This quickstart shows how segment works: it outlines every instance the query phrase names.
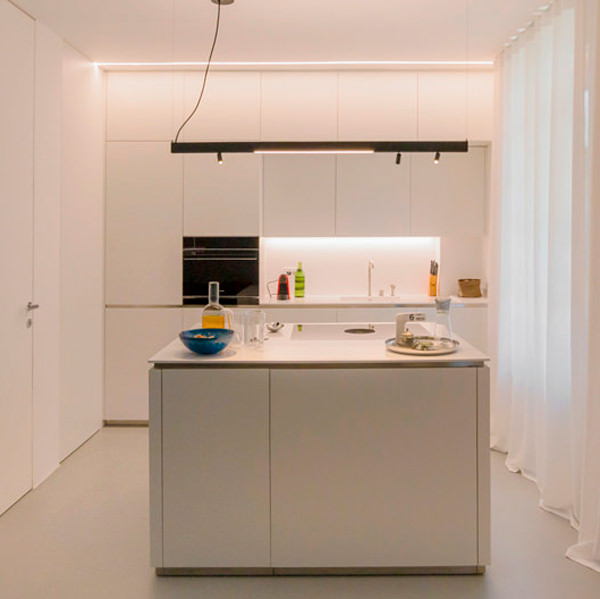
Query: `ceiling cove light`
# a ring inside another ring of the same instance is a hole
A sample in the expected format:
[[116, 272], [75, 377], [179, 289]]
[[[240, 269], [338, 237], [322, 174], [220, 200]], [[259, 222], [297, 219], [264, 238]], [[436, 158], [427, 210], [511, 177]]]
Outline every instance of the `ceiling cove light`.
[[179, 142], [179, 137], [184, 127], [196, 113], [203, 96], [219, 31], [221, 5], [231, 5], [235, 0], [210, 0], [218, 6], [214, 36], [204, 72], [201, 89], [196, 103], [192, 111], [179, 128], [171, 145], [171, 153], [216, 153], [218, 163], [223, 164], [222, 153], [305, 154], [334, 154], [341, 153], [364, 154], [378, 152], [389, 152], [396, 153], [396, 163], [400, 164], [400, 152], [436, 152], [437, 157], [441, 151], [450, 152], [468, 152], [468, 141], [446, 141], [442, 142], [426, 141], [398, 141], [394, 142], [378, 141], [365, 142], [361, 141], [323, 141], [317, 142], [309, 141], [263, 142]]
[[[403, 67], [407, 66], [440, 67], [468, 66], [493, 67], [495, 61], [387, 61], [351, 60], [347, 61], [341, 60], [326, 60], [324, 61], [217, 61], [211, 62], [211, 67], [217, 68], [240, 67], [238, 68], [275, 67], [352, 67], [356, 66], [363, 67]], [[171, 69], [175, 68], [188, 69], [203, 68], [207, 67], [207, 62], [197, 61], [163, 61], [161, 62], [98, 62], [94, 63], [97, 67], [107, 70], [112, 70], [142, 68], [160, 68]]]

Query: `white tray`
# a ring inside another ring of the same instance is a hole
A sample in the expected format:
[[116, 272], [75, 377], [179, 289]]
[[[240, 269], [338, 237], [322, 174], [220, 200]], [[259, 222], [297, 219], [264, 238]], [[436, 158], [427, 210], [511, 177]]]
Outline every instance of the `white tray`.
[[424, 340], [441, 340], [449, 344], [449, 346], [429, 349], [425, 350], [417, 349], [397, 344], [395, 338], [390, 338], [385, 341], [386, 347], [389, 351], [404, 354], [425, 356], [434, 355], [442, 355], [452, 353], [457, 351], [459, 345], [458, 341], [447, 338], [437, 338], [425, 336], [420, 336], [415, 339]]

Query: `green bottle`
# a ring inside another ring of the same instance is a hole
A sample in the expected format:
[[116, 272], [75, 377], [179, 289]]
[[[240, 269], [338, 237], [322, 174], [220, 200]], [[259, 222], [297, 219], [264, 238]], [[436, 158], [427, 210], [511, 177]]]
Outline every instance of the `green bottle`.
[[298, 261], [298, 267], [295, 273], [295, 294], [294, 294], [296, 298], [303, 298], [305, 294], [305, 275], [302, 269], [302, 263]]

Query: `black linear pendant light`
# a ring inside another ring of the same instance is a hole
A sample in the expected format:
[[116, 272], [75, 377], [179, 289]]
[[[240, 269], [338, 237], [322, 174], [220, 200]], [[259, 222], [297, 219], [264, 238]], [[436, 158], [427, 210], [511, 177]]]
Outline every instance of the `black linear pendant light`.
[[365, 154], [380, 152], [396, 153], [396, 164], [400, 164], [399, 156], [401, 152], [435, 152], [437, 157], [442, 152], [468, 152], [468, 140], [454, 141], [289, 141], [275, 142], [253, 141], [235, 142], [231, 141], [221, 142], [178, 142], [180, 133], [197, 111], [203, 96], [214, 50], [217, 42], [219, 30], [221, 5], [228, 5], [233, 4], [234, 0], [211, 0], [217, 7], [217, 16], [214, 36], [204, 74], [201, 90], [195, 107], [179, 128], [174, 140], [171, 144], [171, 153], [216, 153], [220, 164], [222, 160], [222, 153], [252, 153], [277, 154], [293, 153], [297, 154], [310, 153], [334, 154], [339, 153]]

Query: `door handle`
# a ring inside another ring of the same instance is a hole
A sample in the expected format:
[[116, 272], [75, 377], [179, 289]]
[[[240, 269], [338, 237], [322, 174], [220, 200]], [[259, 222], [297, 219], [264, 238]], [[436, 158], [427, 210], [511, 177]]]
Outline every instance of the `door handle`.
[[27, 304], [27, 310], [30, 311], [35, 310], [40, 308], [39, 304], [34, 304], [33, 302], [29, 301]]

